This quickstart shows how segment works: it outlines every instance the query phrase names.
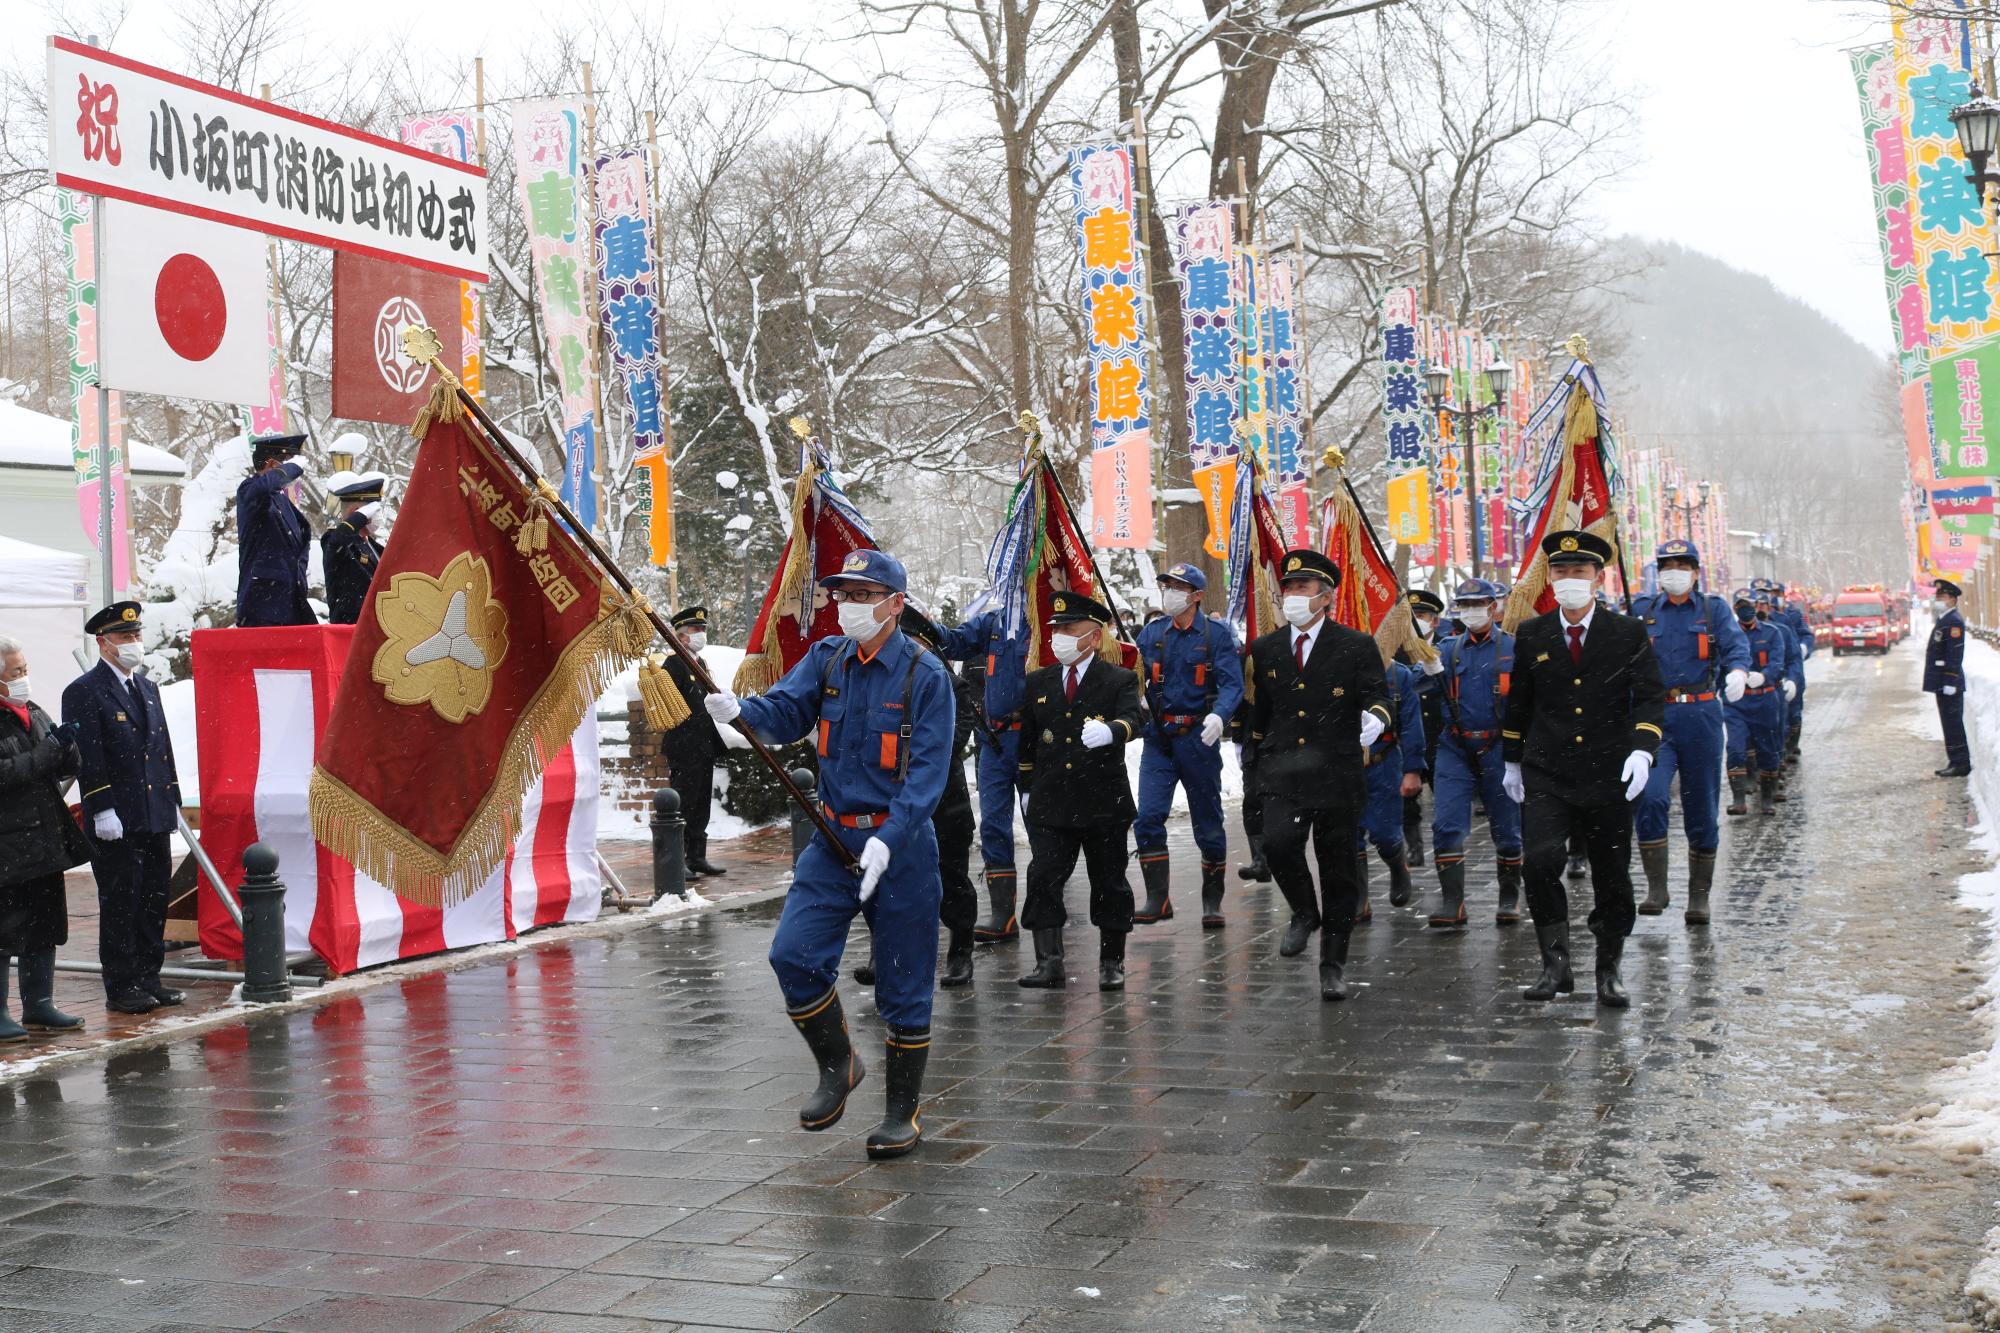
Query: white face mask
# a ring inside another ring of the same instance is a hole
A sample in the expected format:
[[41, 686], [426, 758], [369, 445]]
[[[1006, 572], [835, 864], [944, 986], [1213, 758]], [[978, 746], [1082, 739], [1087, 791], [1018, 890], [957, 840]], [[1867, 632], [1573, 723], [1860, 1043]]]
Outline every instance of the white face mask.
[[1050, 641], [1051, 650], [1059, 663], [1065, 666], [1073, 664], [1084, 655], [1083, 638], [1077, 635], [1058, 633], [1052, 635]]
[[29, 677], [24, 675], [13, 680], [4, 683], [6, 697], [16, 704], [27, 704], [32, 697]]
[[683, 635], [684, 646], [691, 652], [699, 654], [706, 647], [706, 634], [701, 632], [693, 632]]
[[1582, 609], [1592, 602], [1594, 594], [1594, 580], [1573, 578], [1554, 579], [1552, 587], [1554, 597], [1561, 607], [1568, 610]]
[[1695, 578], [1693, 571], [1678, 569], [1662, 570], [1658, 577], [1660, 587], [1671, 597], [1685, 597], [1692, 589]]
[[1482, 605], [1456, 608], [1455, 614], [1470, 632], [1484, 629], [1489, 625], [1491, 618], [1490, 608]]
[[1284, 595], [1282, 602], [1282, 613], [1289, 624], [1296, 628], [1304, 628], [1314, 620], [1315, 614], [1312, 608], [1313, 596], [1295, 595]]
[[870, 604], [844, 602], [839, 604], [837, 614], [842, 633], [851, 639], [864, 643], [874, 638], [882, 625], [876, 614], [877, 606]]
[[1932, 607], [1935, 614], [1941, 615], [1952, 609], [1952, 604], [1943, 599], [1934, 599], [1932, 603]]
[[1430, 639], [1434, 634], [1436, 627], [1436, 617], [1420, 617], [1415, 618], [1415, 626], [1420, 636], [1425, 639]]
[[1177, 617], [1188, 608], [1192, 600], [1191, 592], [1181, 589], [1170, 588], [1162, 591], [1161, 598], [1162, 609], [1168, 617]]

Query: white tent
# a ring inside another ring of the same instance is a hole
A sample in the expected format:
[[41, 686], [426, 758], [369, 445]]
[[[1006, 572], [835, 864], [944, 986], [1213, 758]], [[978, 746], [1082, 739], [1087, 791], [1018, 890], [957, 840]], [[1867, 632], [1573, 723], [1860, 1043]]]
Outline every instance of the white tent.
[[0, 535], [0, 636], [21, 641], [29, 663], [35, 701], [60, 721], [60, 698], [63, 688], [80, 673], [73, 652], [89, 643], [81, 630], [90, 609], [89, 558]]

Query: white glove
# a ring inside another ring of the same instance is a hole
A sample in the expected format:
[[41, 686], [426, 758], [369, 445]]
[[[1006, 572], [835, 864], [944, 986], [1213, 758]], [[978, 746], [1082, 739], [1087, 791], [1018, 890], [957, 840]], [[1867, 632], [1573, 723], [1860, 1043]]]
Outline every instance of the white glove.
[[99, 841], [117, 841], [123, 838], [122, 824], [115, 810], [105, 810], [95, 815], [93, 821], [93, 832]]
[[1796, 682], [1790, 679], [1785, 679], [1781, 685], [1783, 696], [1788, 704], [1796, 698], [1797, 690]]
[[1519, 762], [1505, 762], [1503, 770], [1503, 789], [1506, 795], [1518, 805], [1525, 803], [1525, 794], [1522, 767]]
[[1747, 674], [1746, 683], [1751, 688], [1762, 688], [1766, 682], [1766, 678], [1763, 672], [1754, 671]]
[[1724, 692], [1725, 702], [1735, 703], [1743, 698], [1748, 682], [1748, 677], [1745, 671], [1739, 669], [1728, 672], [1725, 677]]
[[740, 713], [740, 700], [732, 693], [725, 691], [704, 696], [704, 707], [714, 722], [720, 725], [734, 720]]
[[880, 879], [890, 862], [891, 851], [878, 837], [871, 837], [865, 843], [858, 858], [862, 873], [859, 898], [864, 904], [874, 895]]
[[1382, 735], [1386, 728], [1380, 716], [1373, 712], [1364, 712], [1361, 717], [1360, 736], [1360, 744], [1365, 749], [1371, 746]]
[[1098, 719], [1089, 719], [1084, 724], [1081, 731], [1081, 741], [1086, 748], [1093, 749], [1105, 747], [1112, 743], [1113, 734], [1108, 724]]
[[1430, 676], [1436, 676], [1442, 673], [1444, 669], [1441, 658], [1435, 657], [1420, 664], [1424, 674]]
[[735, 728], [727, 724], [717, 724], [717, 732], [726, 749], [735, 750], [747, 750], [751, 748], [750, 741]]
[[1653, 764], [1652, 756], [1643, 750], [1635, 750], [1627, 757], [1620, 777], [1625, 783], [1625, 798], [1628, 802], [1635, 801], [1643, 792], [1648, 782]]
[[1949, 696], [1957, 694], [1957, 687], [1948, 685], [1941, 687], [1940, 693]]
[[1211, 713], [1204, 718], [1200, 733], [1200, 740], [1203, 745], [1211, 747], [1217, 745], [1225, 730], [1226, 722], [1217, 714]]

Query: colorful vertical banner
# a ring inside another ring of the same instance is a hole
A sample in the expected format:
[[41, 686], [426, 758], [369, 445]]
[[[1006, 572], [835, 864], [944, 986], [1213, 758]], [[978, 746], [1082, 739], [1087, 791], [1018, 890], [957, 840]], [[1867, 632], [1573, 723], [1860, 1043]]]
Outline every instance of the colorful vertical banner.
[[2000, 339], [1992, 339], [1967, 348], [1957, 354], [1936, 356], [1932, 363], [1930, 380], [1932, 425], [1932, 447], [1937, 460], [1937, 478], [1978, 477], [1995, 475], [1994, 442], [1986, 440], [1983, 408], [1989, 397], [2000, 404]]
[[645, 517], [649, 540], [649, 560], [663, 567], [670, 559], [671, 469], [665, 460], [666, 432], [664, 400], [665, 369], [659, 331], [661, 279], [655, 247], [647, 153], [641, 148], [599, 157], [596, 164], [596, 239], [602, 267], [598, 276], [598, 305], [612, 372], [624, 384], [633, 421], [633, 456], [646, 480]]
[[597, 524], [596, 449], [590, 333], [585, 284], [593, 280], [589, 237], [585, 232], [581, 141], [584, 113], [579, 101], [534, 101], [517, 106], [513, 120], [513, 138], [522, 208], [539, 288], [543, 332], [560, 398], [564, 468], [560, 494], [587, 527]]
[[[478, 124], [473, 111], [453, 111], [412, 118], [402, 124], [403, 143], [455, 161], [478, 165]], [[460, 322], [461, 326], [460, 381], [468, 393], [483, 400], [483, 347], [481, 342], [483, 298], [480, 284], [460, 283]]]
[[1413, 546], [1427, 545], [1433, 541], [1432, 508], [1428, 470], [1418, 468], [1392, 478], [1386, 484], [1385, 495], [1388, 518], [1389, 538], [1400, 545]]
[[[56, 192], [68, 270], [66, 313], [72, 427], [71, 432], [73, 463], [77, 482], [79, 522], [94, 546], [98, 545], [102, 487], [107, 483], [100, 470], [97, 376], [97, 260], [90, 197], [67, 189]], [[113, 390], [104, 396], [109, 406], [110, 472], [108, 483], [112, 489], [111, 551], [99, 555], [110, 562], [113, 586], [121, 591], [131, 588], [128, 493], [121, 394]]]
[[1239, 360], [1234, 313], [1234, 219], [1230, 204], [1206, 200], [1177, 209], [1168, 227], [1182, 303], [1188, 432], [1191, 470], [1210, 523], [1205, 548], [1215, 559], [1227, 558], [1235, 477], [1230, 461], [1237, 451], [1236, 428], [1238, 409], [1237, 373]]
[[[1417, 288], [1399, 285], [1383, 292], [1380, 309], [1381, 347], [1383, 373], [1382, 412], [1385, 434], [1391, 538], [1401, 545], [1428, 547], [1440, 538], [1433, 508], [1433, 489], [1429, 466], [1434, 415], [1424, 401], [1424, 336], [1419, 324]], [[1420, 552], [1417, 563], [1426, 563], [1433, 557]]]
[[1135, 179], [1130, 147], [1121, 143], [1083, 146], [1071, 151], [1069, 165], [1090, 361], [1092, 470], [1091, 545], [1106, 548], [1144, 548], [1152, 543], [1150, 407], [1146, 363], [1144, 279], [1136, 233]]
[[1269, 451], [1267, 436], [1267, 387], [1259, 316], [1264, 299], [1263, 271], [1259, 252], [1247, 245], [1238, 245], [1236, 257], [1235, 328], [1240, 361], [1238, 381], [1238, 426], [1259, 461], [1261, 477], [1267, 481], [1275, 473], [1275, 461]]
[[1263, 341], [1267, 371], [1269, 407], [1267, 457], [1271, 458], [1278, 491], [1277, 509], [1289, 543], [1295, 547], [1311, 545], [1311, 509], [1309, 493], [1311, 462], [1305, 454], [1300, 345], [1298, 341], [1295, 292], [1296, 272], [1290, 259], [1270, 259], [1266, 265]]

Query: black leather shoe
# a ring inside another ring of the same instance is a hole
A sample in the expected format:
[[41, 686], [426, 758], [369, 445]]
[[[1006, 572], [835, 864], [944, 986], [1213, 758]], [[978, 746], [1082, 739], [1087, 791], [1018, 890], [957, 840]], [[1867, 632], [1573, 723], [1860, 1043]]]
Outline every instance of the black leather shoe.
[[1032, 932], [1033, 942], [1037, 957], [1035, 969], [1017, 979], [1022, 988], [1039, 989], [1066, 989], [1066, 976], [1061, 933], [1061, 929], [1037, 929]]
[[1318, 919], [1294, 914], [1282, 938], [1279, 949], [1280, 955], [1284, 957], [1293, 957], [1303, 952], [1320, 923]]
[[952, 931], [949, 939], [944, 968], [937, 983], [944, 988], [960, 988], [971, 984], [973, 980], [973, 937], [970, 929]]
[[690, 858], [686, 863], [687, 870], [691, 873], [708, 876], [719, 876], [728, 874], [726, 869], [715, 865], [703, 857]]
[[1972, 770], [1970, 766], [1965, 764], [1954, 764], [1935, 771], [1936, 776], [1953, 778], [1970, 776]]
[[116, 1012], [134, 1015], [148, 1014], [160, 1006], [150, 994], [140, 990], [133, 989], [108, 997], [106, 1003], [107, 1009]]
[[170, 1007], [182, 1005], [186, 998], [184, 992], [166, 987], [157, 981], [153, 981], [142, 988], [148, 993], [159, 1007]]

